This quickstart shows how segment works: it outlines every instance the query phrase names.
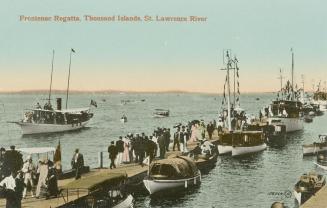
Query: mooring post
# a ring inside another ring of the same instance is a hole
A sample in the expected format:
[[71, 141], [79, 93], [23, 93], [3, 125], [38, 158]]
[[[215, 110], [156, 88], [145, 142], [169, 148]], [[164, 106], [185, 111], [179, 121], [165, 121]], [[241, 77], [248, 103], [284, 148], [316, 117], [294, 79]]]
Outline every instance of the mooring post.
[[99, 168], [103, 168], [103, 152], [101, 152], [103, 151], [99, 152], [98, 158], [99, 164]]

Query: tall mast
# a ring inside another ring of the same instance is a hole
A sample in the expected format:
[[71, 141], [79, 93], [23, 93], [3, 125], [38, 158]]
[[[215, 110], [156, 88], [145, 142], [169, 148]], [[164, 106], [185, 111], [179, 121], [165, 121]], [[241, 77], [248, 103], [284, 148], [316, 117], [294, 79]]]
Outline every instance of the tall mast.
[[[227, 63], [227, 69], [226, 67], [227, 73], [227, 83], [228, 95], [227, 99], [228, 107], [228, 129], [229, 131], [233, 130], [231, 128], [231, 113], [230, 96], [230, 81], [229, 72], [231, 65], [230, 59], [228, 51], [227, 50], [226, 55], [228, 60]], [[235, 93], [234, 94], [235, 96]]]
[[69, 89], [70, 81], [70, 76], [71, 62], [72, 53], [75, 52], [74, 49], [71, 49], [70, 54], [69, 69], [68, 77], [68, 81], [66, 95], [66, 108], [67, 110], [68, 100]]
[[[277, 78], [280, 79], [280, 91], [282, 95], [283, 95], [282, 90], [283, 92], [283, 79], [284, 77], [282, 75], [282, 70], [280, 67], [280, 76]], [[282, 97], [283, 100], [283, 96]]]
[[292, 72], [291, 77], [292, 75], [291, 79], [292, 91], [292, 97], [291, 97], [293, 102], [294, 98], [294, 55], [293, 48], [291, 48], [292, 56]]
[[235, 65], [233, 68], [233, 78], [234, 76], [233, 83], [233, 106], [235, 109], [236, 105], [236, 90], [235, 92], [236, 88], [236, 82], [235, 84], [236, 78], [236, 74], [235, 76], [236, 72], [235, 74], [236, 68], [236, 62]]
[[52, 65], [51, 72], [50, 85], [49, 94], [48, 101], [50, 104], [51, 100], [50, 102], [51, 99], [52, 85], [53, 72], [54, 64], [54, 56], [55, 52], [53, 49], [52, 60]]

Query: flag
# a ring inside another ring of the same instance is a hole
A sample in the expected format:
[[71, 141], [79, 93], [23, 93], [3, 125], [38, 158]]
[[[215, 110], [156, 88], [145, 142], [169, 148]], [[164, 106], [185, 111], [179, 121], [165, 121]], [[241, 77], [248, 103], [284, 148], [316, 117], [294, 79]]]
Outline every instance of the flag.
[[75, 51], [72, 47], [71, 50], [71, 51], [75, 53]]
[[92, 105], [96, 107], [97, 109], [97, 105], [96, 100], [95, 102], [92, 98], [90, 105]]

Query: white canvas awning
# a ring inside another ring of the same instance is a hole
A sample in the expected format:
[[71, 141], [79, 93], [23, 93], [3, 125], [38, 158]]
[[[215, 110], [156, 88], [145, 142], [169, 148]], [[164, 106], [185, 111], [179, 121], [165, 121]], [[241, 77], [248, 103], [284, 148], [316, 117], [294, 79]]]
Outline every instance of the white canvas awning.
[[28, 154], [37, 154], [48, 153], [55, 152], [56, 149], [53, 147], [37, 147], [33, 148], [21, 148], [17, 149], [17, 151]]

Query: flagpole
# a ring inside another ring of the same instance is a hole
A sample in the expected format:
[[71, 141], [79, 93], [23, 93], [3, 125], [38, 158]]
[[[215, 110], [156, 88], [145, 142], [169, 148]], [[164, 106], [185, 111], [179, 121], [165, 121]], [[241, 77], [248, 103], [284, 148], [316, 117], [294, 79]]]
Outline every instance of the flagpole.
[[50, 82], [50, 86], [49, 93], [48, 102], [50, 103], [51, 98], [52, 84], [53, 73], [54, 59], [55, 52], [53, 49], [52, 62], [51, 75]]
[[70, 54], [69, 70], [68, 77], [68, 81], [66, 95], [66, 108], [67, 110], [68, 100], [69, 87], [70, 83], [70, 74], [71, 64], [71, 60], [73, 49], [71, 49]]

